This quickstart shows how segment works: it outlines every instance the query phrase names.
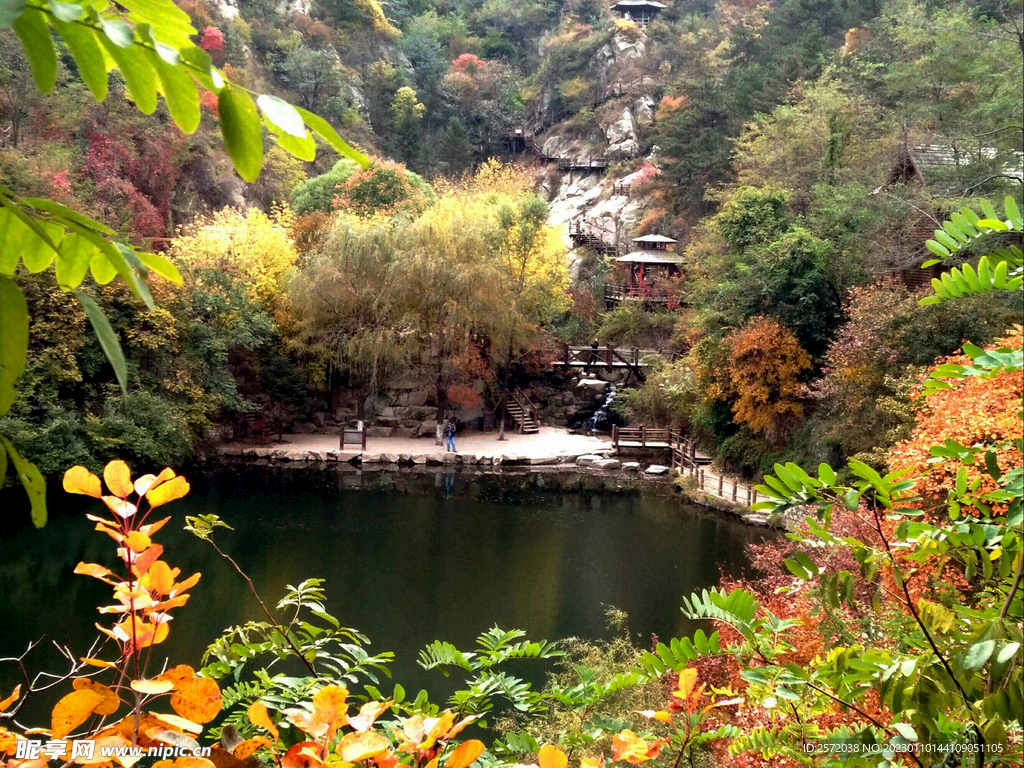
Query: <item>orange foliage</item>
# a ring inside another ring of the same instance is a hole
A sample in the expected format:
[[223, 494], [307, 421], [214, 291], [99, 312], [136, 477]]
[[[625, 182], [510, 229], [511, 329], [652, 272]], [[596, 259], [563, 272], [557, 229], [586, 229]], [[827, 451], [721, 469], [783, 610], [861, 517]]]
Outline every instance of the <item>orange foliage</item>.
[[764, 433], [773, 441], [779, 440], [793, 423], [803, 412], [802, 401], [806, 389], [799, 379], [801, 373], [811, 367], [811, 359], [792, 333], [774, 320], [766, 318], [754, 318], [749, 325], [733, 334], [730, 339], [730, 380], [737, 398], [733, 408], [735, 422], [746, 425], [756, 433]]
[[[912, 469], [922, 476], [915, 490], [934, 508], [945, 501], [948, 491], [953, 489], [959, 462], [930, 463], [930, 447], [952, 439], [965, 446], [1022, 439], [1022, 422], [1019, 416], [1024, 388], [1024, 372], [1002, 372], [991, 379], [972, 377], [950, 380], [951, 388], [928, 396], [919, 415], [917, 424], [910, 438], [894, 447], [890, 453], [889, 463], [892, 470]], [[968, 482], [980, 481], [979, 493], [994, 491], [998, 486], [985, 470], [983, 461], [968, 469]], [[1024, 457], [1016, 447], [1006, 447], [995, 452], [1002, 471], [1021, 466]], [[1005, 337], [988, 348], [1007, 347], [1021, 350], [1024, 329], [1018, 325]], [[955, 355], [936, 362], [965, 365], [972, 361], [966, 355]], [[993, 512], [1005, 512], [1005, 507], [994, 504]]]

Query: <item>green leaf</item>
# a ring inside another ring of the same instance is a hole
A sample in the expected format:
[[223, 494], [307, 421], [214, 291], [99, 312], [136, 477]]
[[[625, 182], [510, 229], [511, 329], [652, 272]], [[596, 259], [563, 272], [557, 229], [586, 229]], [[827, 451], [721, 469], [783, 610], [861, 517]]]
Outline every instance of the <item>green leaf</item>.
[[28, 61], [36, 85], [39, 91], [45, 94], [50, 92], [55, 87], [57, 76], [57, 57], [45, 16], [42, 12], [33, 8], [26, 8], [11, 26], [22, 44], [24, 54]]
[[117, 270], [106, 256], [100, 251], [96, 251], [93, 256], [90, 265], [90, 270], [94, 280], [100, 285], [107, 285], [117, 274]]
[[149, 50], [148, 57], [159, 79], [165, 102], [173, 120], [183, 133], [192, 135], [198, 127], [201, 119], [199, 95], [195, 83], [184, 66], [170, 63], [155, 52]]
[[914, 728], [910, 724], [904, 723], [893, 723], [892, 726], [901, 736], [909, 742], [918, 742], [918, 736]]
[[[964, 669], [970, 671], [976, 671], [982, 668], [991, 656], [995, 647], [995, 640], [989, 639], [976, 643], [969, 648], [964, 658], [963, 665]], [[990, 562], [989, 558], [983, 557], [983, 565]]]
[[183, 282], [183, 279], [177, 267], [168, 259], [158, 254], [145, 252], [139, 252], [138, 255], [142, 264], [155, 273], [175, 284], [180, 286]]
[[1004, 664], [1017, 655], [1021, 648], [1021, 642], [1008, 642], [1001, 647], [995, 659], [997, 663]]
[[826, 485], [834, 485], [836, 481], [836, 476], [834, 471], [827, 463], [820, 463], [818, 469], [818, 475], [820, 480]]
[[19, 286], [11, 279], [0, 276], [0, 414], [7, 413], [15, 401], [17, 393], [15, 385], [24, 371], [27, 359], [29, 318], [26, 301]]
[[82, 305], [103, 349], [106, 356], [110, 362], [123, 392], [127, 395], [127, 369], [126, 362], [117, 337], [108, 320], [98, 305], [87, 295], [79, 290], [74, 293]]
[[75, 22], [83, 16], [83, 10], [82, 6], [75, 3], [68, 3], [57, 0], [49, 0], [48, 5], [54, 17], [62, 22]]
[[265, 118], [279, 127], [281, 131], [297, 138], [303, 139], [308, 135], [301, 116], [291, 104], [275, 96], [264, 94], [257, 97], [257, 103]]
[[115, 234], [111, 228], [68, 207], [50, 200], [39, 198], [23, 198], [22, 202], [42, 211], [92, 229], [102, 234], [111, 235]]
[[25, 0], [0, 0], [0, 29], [5, 29], [10, 27], [21, 14], [25, 8]]
[[1004, 206], [1007, 220], [1013, 223], [1014, 227], [1018, 230], [1022, 228], [1021, 221], [1022, 217], [1019, 209], [1013, 197], [1007, 196], [1004, 202]]
[[118, 19], [111, 19], [104, 17], [97, 17], [101, 27], [104, 37], [101, 39], [105, 45], [109, 42], [115, 46], [124, 49], [133, 45], [135, 40], [133, 31], [130, 25]]
[[[46, 234], [45, 239], [31, 236], [23, 240], [21, 248], [22, 262], [27, 270], [33, 273], [38, 273], [48, 268], [54, 259], [59, 253], [59, 246], [65, 233], [63, 227], [51, 221], [37, 221], [38, 228]], [[57, 251], [50, 247], [50, 243], [57, 246]]]
[[109, 32], [99, 38], [116, 64], [128, 91], [137, 108], [144, 114], [149, 115], [155, 111], [157, 104], [157, 75], [149, 61], [147, 50], [130, 44], [129, 47], [123, 47], [111, 38]]
[[306, 110], [296, 107], [303, 120], [308, 127], [323, 139], [340, 154], [352, 160], [364, 168], [368, 168], [370, 164], [369, 158], [346, 143], [324, 119]]
[[70, 291], [78, 287], [84, 278], [96, 250], [93, 245], [76, 233], [72, 233], [65, 236], [61, 243], [59, 256], [57, 256], [55, 274], [58, 283], [62, 289]]
[[258, 178], [262, 163], [263, 148], [262, 125], [254, 102], [245, 92], [228, 84], [221, 91], [218, 98], [218, 108], [225, 145], [237, 171], [244, 180], [252, 182]]
[[46, 496], [45, 481], [38, 469], [34, 464], [22, 458], [13, 445], [6, 437], [0, 436], [0, 440], [6, 448], [16, 471], [30, 501], [32, 522], [38, 528], [44, 527], [47, 519]]

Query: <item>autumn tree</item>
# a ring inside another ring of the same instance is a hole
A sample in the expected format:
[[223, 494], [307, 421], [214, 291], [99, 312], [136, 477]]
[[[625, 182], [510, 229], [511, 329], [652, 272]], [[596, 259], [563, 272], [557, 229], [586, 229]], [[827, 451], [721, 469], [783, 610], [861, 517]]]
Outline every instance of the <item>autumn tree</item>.
[[766, 318], [755, 318], [751, 323], [730, 337], [729, 377], [736, 397], [733, 407], [735, 422], [748, 426], [754, 433], [763, 433], [772, 444], [780, 444], [802, 413], [805, 387], [800, 378], [802, 373], [810, 368], [811, 360], [794, 335], [776, 321]]
[[548, 207], [539, 197], [531, 196], [503, 205], [498, 212], [497, 223], [502, 238], [497, 250], [498, 268], [503, 291], [496, 305], [504, 327], [500, 333], [508, 340], [499, 342], [495, 355], [501, 370], [502, 383], [499, 440], [504, 440], [505, 422], [510, 374], [513, 363], [534, 345], [542, 331], [542, 326], [568, 307], [567, 286], [568, 274], [565, 264], [564, 246], [557, 231], [547, 225]]
[[406, 365], [415, 346], [412, 321], [405, 313], [405, 288], [402, 281], [402, 262], [410, 248], [413, 235], [410, 224], [400, 221], [375, 220], [369, 223], [351, 217], [339, 217], [331, 227], [322, 245], [308, 256], [291, 289], [299, 316], [300, 343], [315, 382], [324, 387], [339, 375], [359, 393], [359, 418], [363, 419], [363, 406], [366, 396], [379, 390]]

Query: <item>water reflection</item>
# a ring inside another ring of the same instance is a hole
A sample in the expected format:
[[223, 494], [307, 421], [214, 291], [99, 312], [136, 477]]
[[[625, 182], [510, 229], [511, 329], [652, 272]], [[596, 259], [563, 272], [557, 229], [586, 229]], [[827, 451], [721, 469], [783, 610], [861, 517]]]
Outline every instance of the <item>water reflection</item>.
[[[639, 491], [618, 492], [598, 487], [584, 476], [525, 475], [514, 477], [442, 472], [417, 474], [282, 469], [268, 466], [230, 468], [204, 475], [191, 472], [192, 494], [167, 508], [174, 519], [158, 536], [170, 565], [204, 573], [188, 605], [177, 610], [169, 638], [161, 649], [177, 662], [199, 665], [203, 651], [225, 626], [260, 619], [259, 611], [239, 576], [205, 544], [181, 531], [185, 515], [215, 512], [235, 529], [217, 532], [218, 544], [248, 572], [267, 603], [274, 603], [288, 587], [310, 577], [326, 578], [330, 612], [371, 636], [373, 651], [394, 650], [396, 678], [409, 690], [427, 687], [440, 695], [444, 680], [415, 666], [416, 653], [434, 638], [469, 647], [479, 633], [495, 625], [523, 628], [532, 639], [606, 636], [604, 605], [626, 610], [631, 628], [639, 637], [670, 637], [694, 630], [679, 612], [680, 596], [716, 583], [722, 571], [736, 575], [746, 568], [742, 545], [765, 534], [724, 518], [681, 507], [677, 500]], [[111, 542], [84, 519], [81, 505], [58, 490], [53, 493], [55, 511], [46, 529], [35, 531], [18, 515], [4, 538], [0, 560], [0, 615], [10, 618], [0, 639], [0, 656], [20, 652], [28, 642], [45, 634], [83, 654], [94, 633], [95, 607], [110, 600], [106, 585], [71, 573], [77, 561], [112, 563]], [[0, 691], [16, 684], [11, 668], [0, 668]], [[37, 664], [56, 663], [56, 654], [43, 650], [34, 657]]]

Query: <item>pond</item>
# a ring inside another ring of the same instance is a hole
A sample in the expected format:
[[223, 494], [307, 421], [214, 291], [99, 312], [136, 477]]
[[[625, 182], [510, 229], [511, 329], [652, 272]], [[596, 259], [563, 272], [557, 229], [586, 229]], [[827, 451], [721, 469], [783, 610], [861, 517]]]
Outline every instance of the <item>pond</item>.
[[[250, 575], [264, 600], [272, 606], [290, 585], [311, 577], [326, 578], [329, 612], [371, 637], [370, 652], [395, 651], [394, 678], [410, 692], [426, 687], [436, 696], [447, 692], [444, 678], [415, 665], [419, 649], [439, 638], [466, 650], [480, 633], [494, 626], [524, 629], [530, 639], [609, 637], [605, 609], [611, 605], [628, 613], [630, 630], [646, 644], [653, 633], [666, 640], [695, 629], [680, 613], [680, 596], [715, 585], [721, 574], [742, 575], [748, 568], [743, 546], [769, 534], [728, 518], [683, 505], [666, 491], [608, 488], [623, 483], [579, 474], [411, 472], [346, 473], [335, 469], [301, 469], [241, 465], [187, 474], [193, 487], [189, 496], [166, 507], [173, 520], [157, 535], [168, 564], [204, 574], [188, 604], [176, 610], [168, 641], [158, 648], [176, 662], [199, 666], [202, 653], [226, 626], [263, 618], [242, 579], [209, 545], [182, 531], [185, 515], [216, 513], [235, 530], [217, 530], [216, 541]], [[67, 496], [58, 488], [51, 491], [51, 521], [38, 532], [23, 517], [8, 519], [0, 560], [0, 615], [5, 617], [0, 656], [19, 654], [30, 641], [43, 637], [70, 645], [78, 657], [95, 635], [96, 606], [111, 601], [107, 585], [71, 572], [79, 560], [113, 566], [112, 542], [83, 517], [91, 500]], [[33, 668], [57, 663], [56, 653], [42, 647], [28, 660]], [[9, 691], [17, 681], [12, 667], [0, 667], [0, 691]]]

